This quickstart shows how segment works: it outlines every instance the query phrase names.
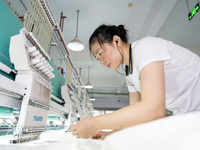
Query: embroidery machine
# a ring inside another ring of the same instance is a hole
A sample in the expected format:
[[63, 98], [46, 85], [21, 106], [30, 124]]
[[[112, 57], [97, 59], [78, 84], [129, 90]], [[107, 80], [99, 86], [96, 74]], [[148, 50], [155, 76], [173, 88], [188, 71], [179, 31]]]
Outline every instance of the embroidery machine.
[[[30, 0], [25, 19], [24, 26], [17, 35], [11, 36], [9, 49], [10, 61], [14, 66], [13, 68], [0, 61], [0, 95], [1, 99], [0, 104], [0, 111], [1, 115], [0, 120], [0, 132], [5, 131], [6, 133], [13, 132], [14, 137], [10, 141], [10, 143], [18, 143], [38, 139], [41, 133], [46, 130], [52, 128], [66, 128], [67, 131], [71, 125], [76, 123], [80, 118], [92, 115], [92, 107], [86, 91], [80, 87], [82, 83], [70, 59], [70, 55], [69, 52], [65, 58], [68, 64], [66, 72], [73, 78], [63, 77], [52, 62], [48, 52], [49, 46], [53, 35], [57, 26], [56, 22], [46, 0]], [[58, 29], [56, 34], [61, 36], [59, 40], [63, 40], [62, 34]], [[72, 82], [72, 78], [77, 81], [75, 83]]]

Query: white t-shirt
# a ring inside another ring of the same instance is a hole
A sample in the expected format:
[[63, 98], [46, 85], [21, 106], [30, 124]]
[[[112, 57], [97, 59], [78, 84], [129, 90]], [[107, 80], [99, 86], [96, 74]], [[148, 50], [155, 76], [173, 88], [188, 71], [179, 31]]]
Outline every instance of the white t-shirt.
[[135, 91], [141, 92], [140, 87], [140, 71], [148, 64], [155, 61], [163, 61], [164, 66], [165, 82], [165, 89], [166, 109], [173, 111], [173, 114], [177, 114], [200, 110], [200, 57], [192, 52], [184, 48], [169, 41], [164, 40], [160, 38], [150, 37], [146, 37], [131, 44], [132, 48], [133, 68], [133, 73], [127, 77], [127, 86], [130, 92], [137, 92]]

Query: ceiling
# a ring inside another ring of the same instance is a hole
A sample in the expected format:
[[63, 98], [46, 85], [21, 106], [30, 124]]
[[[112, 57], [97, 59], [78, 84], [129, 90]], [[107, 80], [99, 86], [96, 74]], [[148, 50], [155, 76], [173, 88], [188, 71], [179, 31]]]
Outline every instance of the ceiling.
[[[128, 105], [128, 90], [127, 90], [124, 76], [114, 71], [100, 65], [96, 60], [92, 60], [88, 48], [88, 41], [90, 36], [97, 27], [102, 24], [109, 24], [116, 25], [123, 24], [128, 31], [129, 37], [129, 42], [132, 42], [146, 36], [154, 36], [164, 38], [189, 49], [200, 56], [200, 14], [198, 14], [190, 21], [188, 21], [188, 11], [192, 9], [197, 4], [197, 0], [189, 0], [189, 10], [187, 6], [186, 0], [100, 0], [102, 1], [94, 0], [48, 0], [56, 21], [57, 21], [59, 25], [61, 12], [67, 17], [64, 21], [63, 35], [67, 44], [75, 37], [76, 31], [77, 9], [80, 10], [79, 17], [78, 39], [84, 44], [85, 48], [83, 51], [77, 52], [70, 51], [70, 53], [73, 58], [77, 70], [81, 68], [81, 77], [84, 84], [88, 83], [88, 65], [90, 68], [90, 83], [94, 86], [93, 90], [88, 91], [89, 95], [95, 97], [96, 101], [92, 102], [94, 107], [98, 109], [117, 109]], [[26, 5], [27, 5], [27, 0], [19, 0]], [[117, 71], [124, 73], [123, 69], [120, 67]], [[13, 4], [15, 0], [6, 0], [8, 1], [12, 1]], [[20, 14], [20, 10], [18, 10], [19, 16]]]

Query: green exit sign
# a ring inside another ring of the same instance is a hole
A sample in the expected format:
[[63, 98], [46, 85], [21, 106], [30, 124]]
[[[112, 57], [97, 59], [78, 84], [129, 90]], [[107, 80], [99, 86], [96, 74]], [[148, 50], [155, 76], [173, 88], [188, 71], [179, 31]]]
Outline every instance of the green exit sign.
[[199, 5], [199, 3], [197, 3], [197, 4], [188, 15], [189, 21], [196, 15], [200, 8]]

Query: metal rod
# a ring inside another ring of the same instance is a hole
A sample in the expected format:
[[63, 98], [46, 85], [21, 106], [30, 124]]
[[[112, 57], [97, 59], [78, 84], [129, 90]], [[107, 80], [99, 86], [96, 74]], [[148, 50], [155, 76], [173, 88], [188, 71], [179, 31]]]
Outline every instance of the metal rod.
[[51, 93], [51, 97], [57, 101], [61, 103], [65, 102], [64, 101], [58, 98], [52, 94]]
[[80, 10], [77, 10], [77, 20], [76, 33], [76, 37], [78, 37], [78, 26], [79, 14]]
[[79, 68], [79, 74], [81, 78], [81, 72], [82, 68]]
[[89, 73], [90, 67], [88, 67], [88, 83], [90, 83], [89, 80]]
[[94, 95], [92, 94], [97, 95], [117, 95], [115, 96], [120, 95], [129, 95], [129, 93], [112, 93], [98, 92], [88, 92], [88, 94], [90, 94]]
[[60, 20], [60, 24], [59, 26], [61, 29], [62, 20], [63, 12], [61, 12]]
[[20, 0], [21, 3], [25, 10], [27, 11], [27, 10], [26, 6], [22, 0]]
[[1, 52], [0, 55], [2, 56], [9, 61], [11, 60], [3, 54]]

